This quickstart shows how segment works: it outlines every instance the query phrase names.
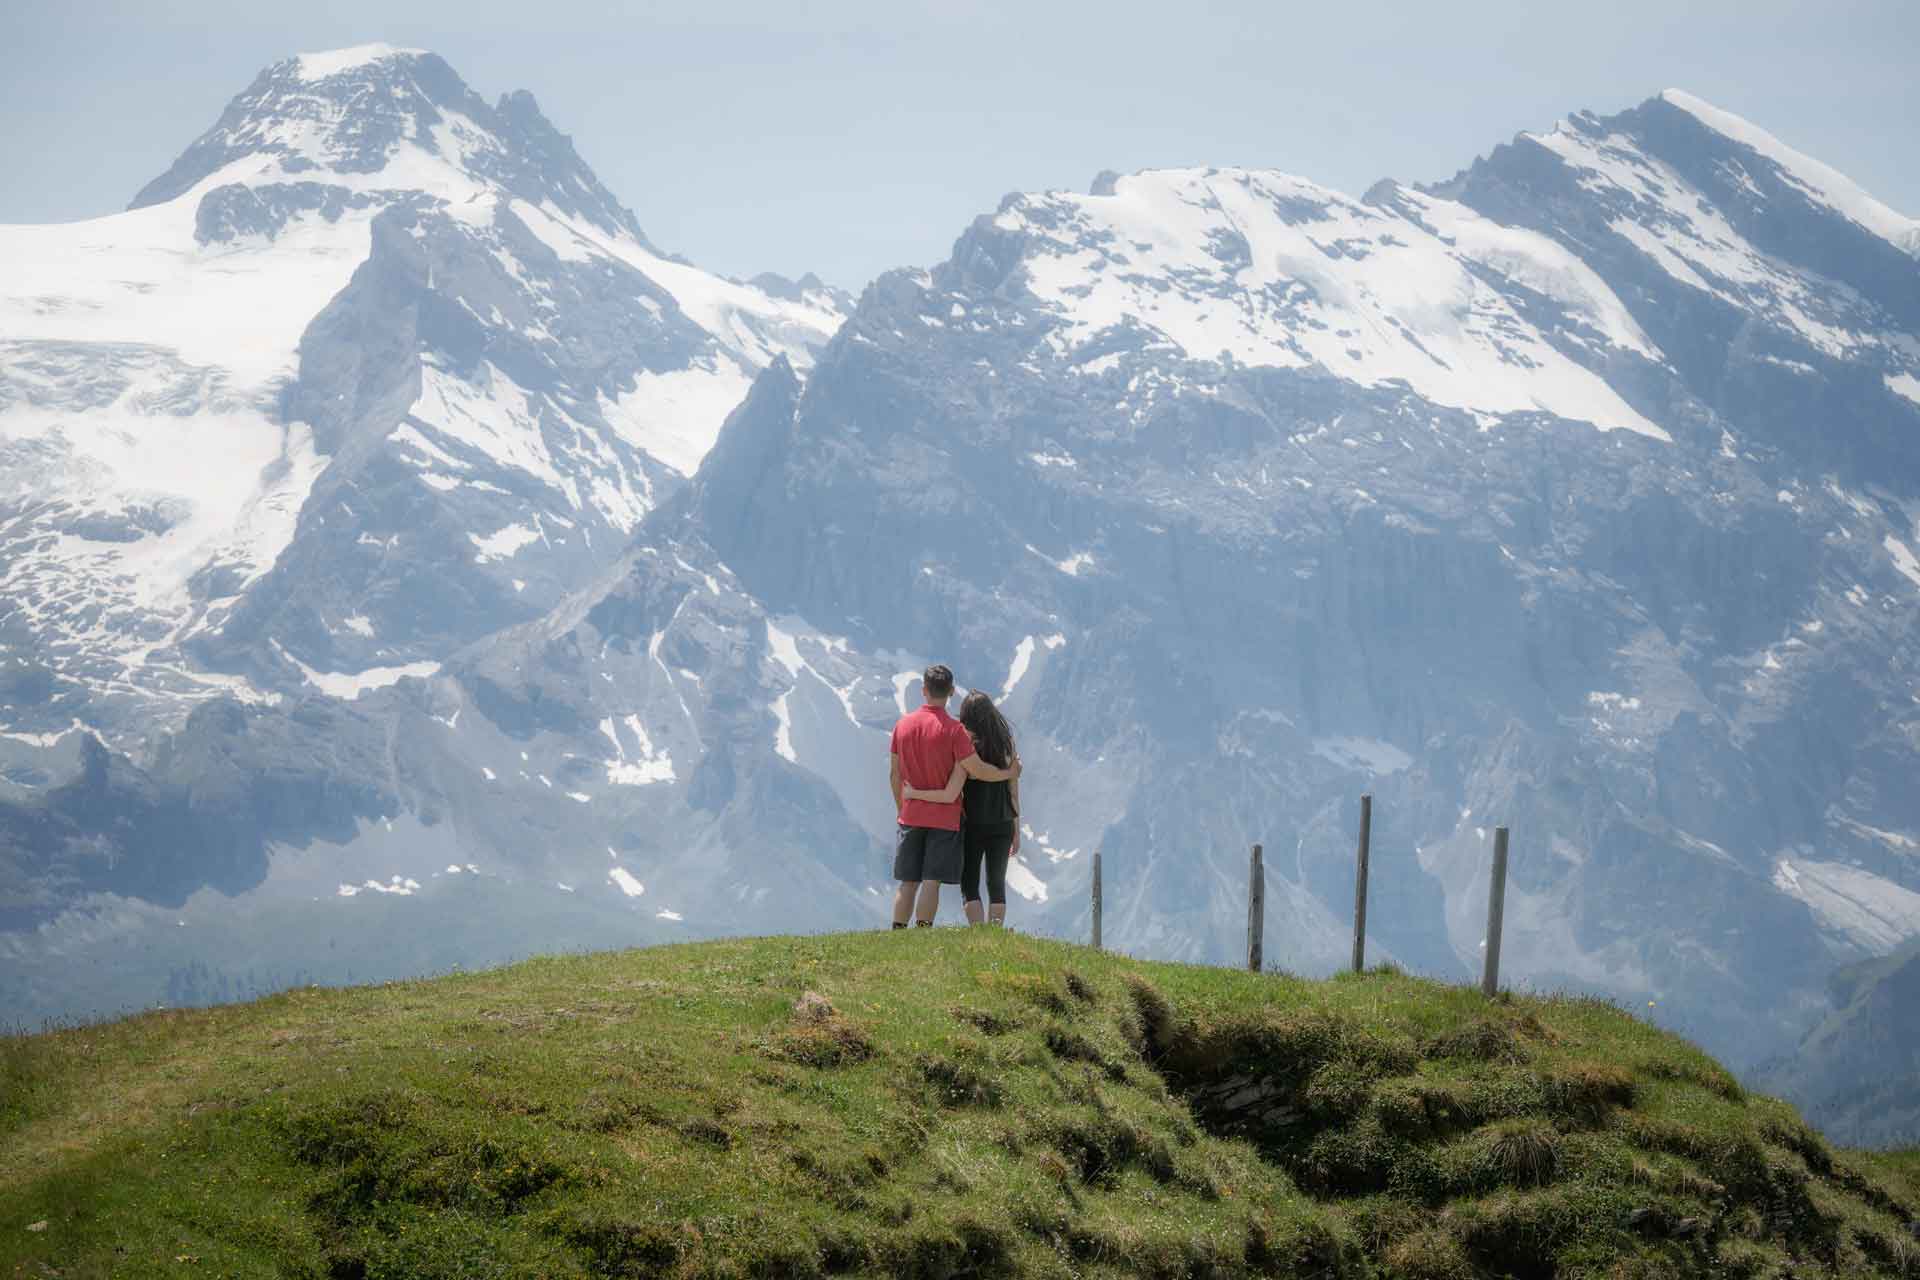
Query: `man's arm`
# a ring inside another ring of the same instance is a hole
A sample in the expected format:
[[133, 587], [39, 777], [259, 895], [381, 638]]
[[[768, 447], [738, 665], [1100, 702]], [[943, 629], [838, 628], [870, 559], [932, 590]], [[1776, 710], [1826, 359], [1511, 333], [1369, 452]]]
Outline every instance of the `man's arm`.
[[889, 787], [896, 807], [896, 815], [902, 809], [904, 801], [903, 792], [904, 779], [902, 773], [900, 757], [897, 753], [890, 753]]
[[1005, 769], [994, 766], [983, 760], [976, 752], [959, 761], [958, 767], [965, 771], [967, 776], [977, 780], [989, 782], [1005, 782], [1017, 779], [1021, 772], [1021, 762], [1016, 754], [1010, 767]]
[[944, 804], [950, 804], [957, 800], [963, 791], [966, 776], [965, 770], [957, 763], [944, 789], [937, 791], [926, 791], [909, 786], [904, 789], [905, 798]]

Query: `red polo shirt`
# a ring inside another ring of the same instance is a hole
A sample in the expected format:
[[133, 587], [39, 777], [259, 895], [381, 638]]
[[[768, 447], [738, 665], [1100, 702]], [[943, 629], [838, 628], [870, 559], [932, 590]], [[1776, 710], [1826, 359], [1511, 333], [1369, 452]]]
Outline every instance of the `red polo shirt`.
[[[976, 754], [970, 733], [941, 707], [925, 705], [899, 720], [892, 734], [890, 750], [901, 761], [901, 772], [906, 784], [921, 790], [941, 790], [946, 786], [956, 763]], [[960, 800], [947, 804], [909, 798], [903, 806], [898, 820], [902, 825], [952, 831], [960, 830], [962, 809]]]

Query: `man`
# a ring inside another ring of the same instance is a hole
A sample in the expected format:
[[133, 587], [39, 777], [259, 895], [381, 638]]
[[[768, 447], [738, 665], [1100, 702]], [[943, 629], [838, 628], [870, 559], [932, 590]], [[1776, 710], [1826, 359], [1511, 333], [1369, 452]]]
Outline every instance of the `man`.
[[978, 756], [968, 731], [948, 714], [945, 706], [955, 690], [951, 669], [936, 663], [924, 669], [922, 706], [902, 718], [892, 732], [889, 787], [895, 802], [898, 821], [894, 876], [899, 883], [892, 915], [893, 929], [905, 929], [910, 915], [919, 927], [931, 927], [937, 912], [941, 884], [959, 882], [963, 863], [961, 828], [962, 803], [903, 799], [904, 786], [936, 791], [945, 788], [957, 764], [971, 778], [994, 782], [1013, 780], [1021, 773], [1017, 758], [1007, 770], [990, 765]]

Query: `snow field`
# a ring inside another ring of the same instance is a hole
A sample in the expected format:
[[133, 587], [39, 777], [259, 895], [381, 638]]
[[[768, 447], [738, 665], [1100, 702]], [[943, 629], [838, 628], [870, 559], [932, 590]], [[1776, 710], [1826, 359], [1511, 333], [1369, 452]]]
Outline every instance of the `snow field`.
[[426, 51], [417, 49], [400, 48], [384, 43], [368, 43], [362, 45], [315, 53], [301, 53], [294, 58], [301, 78], [308, 81], [319, 81], [395, 57], [418, 56]]
[[634, 387], [610, 399], [602, 392], [598, 398], [602, 415], [622, 438], [683, 475], [691, 476], [711, 449], [728, 414], [742, 402], [752, 384], [754, 372], [723, 352], [698, 359], [686, 369], [637, 373]]
[[1498, 293], [1467, 269], [1477, 252], [1493, 267], [1563, 301], [1591, 327], [1598, 342], [1652, 357], [1652, 349], [1599, 278], [1541, 237], [1506, 232], [1447, 202], [1416, 196], [1416, 207], [1453, 230], [1450, 235], [1297, 178], [1266, 170], [1155, 170], [1120, 179], [1112, 196], [1050, 195], [1020, 199], [996, 218], [997, 225], [1027, 232], [1039, 246], [1026, 259], [1030, 287], [1063, 317], [1056, 348], [1063, 356], [1118, 328], [1142, 326], [1151, 339], [1196, 359], [1288, 368], [1320, 367], [1364, 386], [1400, 382], [1434, 403], [1493, 413], [1540, 412], [1667, 440], [1667, 433], [1626, 404], [1599, 376], [1561, 354]]
[[1920, 932], [1920, 894], [1862, 869], [1839, 863], [1781, 858], [1776, 864], [1772, 884], [1781, 892], [1805, 902], [1825, 926], [1871, 954], [1886, 954]]
[[309, 322], [342, 288], [369, 252], [372, 211], [349, 211], [332, 224], [315, 214], [291, 222], [275, 240], [197, 246], [193, 235], [200, 196], [223, 177], [225, 171], [171, 202], [88, 221], [64, 224], [0, 226], [0, 339], [143, 345], [174, 353], [183, 363], [218, 371], [220, 388], [228, 395], [262, 400], [275, 383], [295, 372], [297, 343]]
[[[629, 713], [617, 725], [613, 717], [603, 718], [599, 723], [600, 732], [612, 743], [616, 758], [606, 764], [608, 782], [617, 785], [648, 785], [653, 783], [674, 781], [676, 776], [670, 753], [664, 749], [656, 749], [638, 715]], [[624, 741], [619, 732], [621, 725], [628, 731]], [[629, 758], [629, 739], [633, 758]]]
[[356, 673], [320, 672], [308, 666], [289, 653], [276, 640], [270, 642], [275, 652], [284, 660], [293, 664], [307, 682], [328, 696], [347, 701], [356, 700], [365, 692], [391, 686], [406, 678], [424, 679], [436, 675], [440, 668], [439, 662], [423, 661], [390, 667], [371, 667]]

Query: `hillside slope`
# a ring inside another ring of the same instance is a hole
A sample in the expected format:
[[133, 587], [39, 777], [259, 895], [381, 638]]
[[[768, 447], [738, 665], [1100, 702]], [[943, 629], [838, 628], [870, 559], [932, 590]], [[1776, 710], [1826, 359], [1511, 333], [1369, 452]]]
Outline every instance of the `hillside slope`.
[[1893, 954], [1844, 969], [1828, 985], [1834, 1009], [1806, 1035], [1793, 1053], [1764, 1065], [1755, 1077], [1760, 1085], [1798, 1103], [1814, 1123], [1837, 1140], [1873, 1146], [1920, 1142], [1920, 1022], [1912, 1013], [1920, 1007], [1920, 940], [1913, 941]]
[[8, 1274], [178, 1274], [380, 1276], [780, 1275], [1871, 1276], [1913, 1274], [1920, 1163], [1829, 1150], [1783, 1103], [1744, 1094], [1723, 1069], [1686, 1044], [1590, 999], [1500, 999], [1384, 971], [1318, 983], [1131, 960], [1001, 932], [943, 930], [725, 942], [533, 961], [510, 969], [354, 990], [296, 990], [250, 1005], [172, 1012], [5, 1042], [0, 1050], [0, 1267]]

